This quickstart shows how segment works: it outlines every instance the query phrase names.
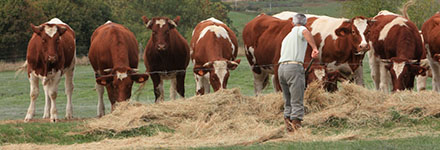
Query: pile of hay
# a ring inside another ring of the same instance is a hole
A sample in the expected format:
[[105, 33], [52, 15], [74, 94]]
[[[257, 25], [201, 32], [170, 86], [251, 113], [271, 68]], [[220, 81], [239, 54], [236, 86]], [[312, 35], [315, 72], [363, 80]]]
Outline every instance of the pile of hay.
[[[102, 131], [120, 132], [152, 124], [159, 124], [173, 129], [174, 133], [161, 132], [151, 137], [138, 137], [123, 139], [108, 139], [98, 142], [63, 146], [53, 145], [36, 146], [35, 144], [9, 145], [2, 148], [45, 148], [68, 149], [72, 148], [79, 149], [109, 148], [114, 149], [118, 148], [141, 147], [151, 148], [172, 147], [179, 148], [186, 147], [244, 145], [269, 141], [321, 141], [348, 140], [366, 137], [366, 133], [356, 127], [373, 127], [393, 119], [392, 111], [415, 119], [421, 119], [427, 117], [440, 117], [440, 94], [432, 91], [414, 92], [406, 91], [389, 94], [367, 89], [353, 84], [343, 83], [337, 92], [331, 93], [324, 92], [318, 84], [311, 84], [305, 94], [306, 115], [304, 119], [304, 127], [294, 134], [289, 134], [284, 131], [283, 117], [283, 100], [280, 93], [273, 93], [257, 97], [249, 96], [243, 96], [238, 89], [221, 90], [215, 93], [183, 99], [168, 101], [158, 104], [141, 104], [136, 102], [126, 103], [120, 103], [114, 112], [98, 119], [89, 120], [85, 125], [89, 132]], [[311, 132], [316, 127], [337, 127], [339, 123], [353, 128], [339, 133], [322, 135]], [[406, 132], [400, 132], [393, 137], [404, 137], [420, 135], [419, 131], [410, 130]], [[427, 130], [423, 133], [435, 133]], [[377, 137], [382, 139], [385, 137]]]

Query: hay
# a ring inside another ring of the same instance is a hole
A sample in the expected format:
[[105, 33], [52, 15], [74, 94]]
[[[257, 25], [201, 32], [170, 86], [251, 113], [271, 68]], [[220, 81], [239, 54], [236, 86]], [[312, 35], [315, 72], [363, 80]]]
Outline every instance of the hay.
[[[310, 84], [305, 94], [305, 104], [307, 112], [304, 118], [304, 127], [293, 134], [284, 132], [282, 115], [283, 107], [283, 101], [280, 93], [273, 93], [257, 97], [243, 96], [238, 89], [221, 90], [215, 93], [183, 99], [168, 101], [158, 104], [143, 104], [135, 102], [118, 104], [114, 112], [98, 119], [92, 119], [86, 122], [87, 132], [104, 131], [110, 131], [119, 132], [152, 124], [159, 124], [176, 130], [172, 133], [161, 132], [151, 137], [138, 137], [123, 139], [109, 139], [98, 142], [63, 146], [51, 145], [36, 146], [35, 144], [7, 145], [2, 148], [39, 149], [53, 148], [62, 149], [98, 149], [145, 148], [184, 148], [206, 146], [246, 145], [272, 141], [278, 142], [285, 141], [326, 141], [364, 139], [368, 139], [370, 133], [375, 132], [374, 128], [361, 129], [357, 127], [374, 127], [392, 119], [392, 111], [416, 119], [421, 119], [427, 117], [440, 117], [440, 94], [432, 91], [414, 92], [406, 91], [389, 94], [367, 89], [353, 84], [342, 83], [338, 91], [331, 93], [324, 92], [318, 84]], [[408, 126], [406, 130], [393, 131], [388, 138], [405, 137], [422, 133], [431, 134], [440, 134], [425, 128], [415, 130]], [[327, 127], [349, 126], [350, 128], [340, 133], [319, 135], [311, 131], [317, 127]]]

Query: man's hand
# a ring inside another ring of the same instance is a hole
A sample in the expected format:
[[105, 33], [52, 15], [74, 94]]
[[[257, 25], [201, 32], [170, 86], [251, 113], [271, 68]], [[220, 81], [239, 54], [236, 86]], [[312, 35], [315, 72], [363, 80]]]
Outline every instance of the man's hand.
[[319, 53], [318, 48], [317, 50], [316, 48], [312, 50], [312, 52], [311, 57], [315, 59], [317, 58]]

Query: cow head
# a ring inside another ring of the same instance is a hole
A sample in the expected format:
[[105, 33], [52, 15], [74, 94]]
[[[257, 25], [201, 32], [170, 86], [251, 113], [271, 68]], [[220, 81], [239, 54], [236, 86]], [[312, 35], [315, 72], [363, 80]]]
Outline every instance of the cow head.
[[224, 89], [227, 87], [227, 83], [229, 76], [230, 75], [229, 70], [235, 70], [238, 66], [241, 60], [237, 59], [238, 60], [232, 61], [226, 60], [212, 61], [205, 63], [202, 68], [196, 69], [194, 70], [196, 74], [200, 76], [204, 76], [207, 73], [209, 73], [209, 77], [210, 83], [214, 90], [214, 91], [218, 91], [220, 89]]
[[168, 49], [170, 40], [170, 32], [176, 28], [180, 20], [180, 16], [178, 16], [173, 20], [170, 19], [165, 17], [157, 17], [153, 18], [150, 20], [145, 16], [142, 17], [144, 23], [147, 28], [152, 30], [152, 32], [151, 39], [155, 48], [160, 51], [163, 51]]
[[414, 79], [416, 75], [425, 75], [427, 69], [418, 65], [419, 61], [415, 60], [411, 60], [395, 57], [394, 57], [389, 60], [382, 60], [382, 62], [387, 63], [389, 64], [385, 66], [390, 72], [393, 85], [393, 91], [399, 90], [412, 89], [414, 86]]
[[50, 64], [54, 64], [59, 59], [63, 56], [63, 51], [58, 51], [58, 48], [60, 44], [61, 36], [65, 33], [67, 29], [64, 27], [58, 25], [52, 24], [46, 24], [38, 26], [35, 26], [32, 24], [30, 25], [34, 33], [41, 38], [42, 50], [42, 54], [44, 58], [44, 60]]
[[370, 31], [369, 26], [376, 22], [372, 20], [361, 16], [357, 16], [359, 17], [355, 17], [350, 20], [346, 20], [339, 28], [335, 30], [335, 34], [338, 36], [348, 38], [348, 42], [349, 41], [351, 46], [356, 50], [356, 53], [360, 53], [362, 54], [370, 49], [369, 41], [368, 37]]
[[125, 101], [131, 97], [131, 93], [133, 82], [141, 83], [145, 82], [148, 78], [149, 76], [146, 74], [135, 73], [137, 69], [133, 69], [128, 67], [117, 67], [119, 68], [109, 69], [105, 69], [104, 72], [107, 72], [111, 74], [99, 76], [95, 79], [98, 84], [106, 86], [110, 99], [118, 101], [118, 102]]
[[322, 83], [322, 87], [327, 91], [329, 92], [333, 92], [337, 90], [337, 81], [340, 81], [345, 79], [338, 70], [332, 69], [327, 68], [325, 65], [312, 65], [307, 75], [307, 81], [305, 81], [309, 84], [314, 81], [318, 81], [318, 82]]

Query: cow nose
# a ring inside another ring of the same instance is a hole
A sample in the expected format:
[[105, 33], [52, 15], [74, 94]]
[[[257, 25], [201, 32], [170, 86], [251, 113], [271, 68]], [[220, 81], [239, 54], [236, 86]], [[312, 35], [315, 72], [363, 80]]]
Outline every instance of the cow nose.
[[369, 50], [370, 48], [370, 46], [368, 44], [362, 45], [363, 44], [359, 45], [359, 49], [362, 50]]
[[164, 50], [165, 48], [165, 44], [158, 44], [158, 49], [160, 50]]
[[56, 56], [48, 56], [48, 61], [52, 63], [56, 61]]

